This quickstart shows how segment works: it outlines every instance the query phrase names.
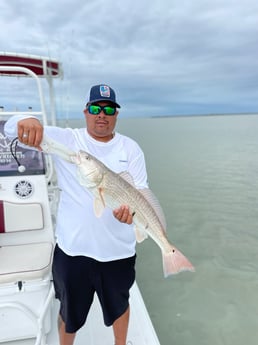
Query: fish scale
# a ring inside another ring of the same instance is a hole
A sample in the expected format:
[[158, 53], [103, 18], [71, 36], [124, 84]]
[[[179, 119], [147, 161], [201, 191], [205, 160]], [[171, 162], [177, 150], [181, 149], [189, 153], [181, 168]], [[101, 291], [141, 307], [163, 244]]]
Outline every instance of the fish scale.
[[[95, 157], [84, 151], [80, 151], [78, 155], [78, 170], [80, 177], [80, 183], [91, 190], [95, 197], [97, 208], [95, 212], [98, 217], [106, 206], [113, 210], [122, 205], [127, 205], [131, 213], [134, 214], [133, 219], [135, 227], [137, 241], [140, 242], [145, 239], [148, 235], [153, 239], [160, 248], [162, 252], [163, 262], [163, 269], [165, 277], [185, 270], [194, 271], [194, 268], [188, 259], [173, 245], [169, 241], [166, 235], [166, 229], [162, 226], [162, 222], [159, 217], [160, 210], [157, 209], [157, 200], [152, 198], [152, 192], [148, 189], [138, 190], [129, 182], [124, 178], [126, 175], [118, 174], [112, 171]], [[128, 180], [131, 179], [129, 175]]]

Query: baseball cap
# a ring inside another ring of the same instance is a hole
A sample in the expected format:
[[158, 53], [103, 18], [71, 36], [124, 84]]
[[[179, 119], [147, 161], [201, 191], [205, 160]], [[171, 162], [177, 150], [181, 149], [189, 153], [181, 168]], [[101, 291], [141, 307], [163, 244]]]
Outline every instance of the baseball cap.
[[116, 97], [115, 92], [112, 88], [107, 85], [103, 84], [98, 85], [92, 86], [88, 93], [86, 103], [89, 104], [90, 104], [101, 101], [107, 101], [111, 102], [118, 108], [120, 108], [120, 106], [116, 101]]

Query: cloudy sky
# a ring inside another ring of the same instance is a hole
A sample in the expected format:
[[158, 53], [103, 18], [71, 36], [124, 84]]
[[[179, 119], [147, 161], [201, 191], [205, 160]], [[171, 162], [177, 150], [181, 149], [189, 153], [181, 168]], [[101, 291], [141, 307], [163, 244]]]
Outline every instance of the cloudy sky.
[[[81, 116], [87, 92], [92, 84], [107, 83], [117, 90], [117, 97], [122, 106], [121, 116], [142, 116], [229, 113], [258, 113], [258, 0], [252, 0], [83, 0], [44, 0], [39, 2], [32, 0], [1, 0], [0, 7], [1, 30], [0, 35], [0, 50], [4, 51], [46, 56], [57, 59], [62, 62], [64, 77], [62, 82], [55, 81], [58, 113], [62, 117], [64, 113], [77, 117]], [[3, 96], [7, 86], [2, 82], [0, 86], [1, 103], [4, 104]]]

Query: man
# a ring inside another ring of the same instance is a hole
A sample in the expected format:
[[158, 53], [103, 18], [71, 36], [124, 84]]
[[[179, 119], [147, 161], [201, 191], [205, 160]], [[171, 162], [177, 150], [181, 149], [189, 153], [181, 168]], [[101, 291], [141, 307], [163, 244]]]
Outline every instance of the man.
[[[57, 217], [56, 234], [57, 242], [53, 262], [53, 278], [57, 297], [61, 303], [59, 321], [59, 331], [60, 345], [72, 345], [77, 331], [82, 327], [86, 319], [96, 291], [102, 307], [104, 321], [107, 326], [113, 325], [115, 345], [126, 345], [130, 309], [129, 304], [129, 290], [135, 279], [135, 236], [132, 224], [133, 217], [126, 205], [121, 205], [121, 207], [113, 211], [106, 209], [100, 218], [96, 218], [93, 211], [93, 197], [77, 180], [75, 166], [53, 155], [59, 186], [61, 193]], [[95, 85], [89, 91], [84, 112], [86, 123], [86, 128], [75, 129], [47, 126], [43, 127], [39, 121], [32, 117], [17, 116], [10, 118], [5, 127], [6, 134], [10, 137], [18, 136], [20, 143], [40, 149], [43, 133], [74, 151], [84, 150], [95, 156], [115, 172], [129, 171], [137, 188], [147, 188], [147, 176], [143, 152], [135, 141], [114, 131], [120, 106], [116, 101], [115, 91], [107, 85]]]

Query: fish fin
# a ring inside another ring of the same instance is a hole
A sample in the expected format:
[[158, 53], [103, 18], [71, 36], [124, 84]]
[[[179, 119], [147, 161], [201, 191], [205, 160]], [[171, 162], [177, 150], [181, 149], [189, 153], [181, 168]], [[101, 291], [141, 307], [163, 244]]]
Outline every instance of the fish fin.
[[134, 181], [132, 176], [129, 172], [125, 171], [122, 172], [118, 174], [118, 175], [130, 184], [135, 187]]
[[160, 204], [157, 198], [151, 190], [152, 189], [146, 188], [142, 189], [138, 189], [138, 190], [149, 203], [155, 211], [164, 230], [165, 232], [166, 230], [166, 221], [164, 213]]
[[135, 230], [136, 241], [139, 243], [143, 242], [147, 237], [148, 239], [148, 235], [146, 231], [140, 227], [135, 226], [134, 228]]
[[99, 195], [94, 200], [94, 212], [96, 216], [97, 217], [99, 218], [102, 214], [106, 206], [105, 201], [103, 196], [103, 192], [101, 188], [98, 189]]
[[100, 198], [95, 198], [94, 201], [94, 210], [95, 216], [99, 218], [99, 216], [100, 218], [105, 208], [105, 206]]
[[193, 266], [189, 260], [176, 248], [172, 246], [171, 245], [171, 250], [168, 252], [162, 252], [163, 264], [163, 268], [164, 276], [167, 277], [170, 275], [176, 274], [183, 271], [190, 271], [194, 272], [195, 270]]

